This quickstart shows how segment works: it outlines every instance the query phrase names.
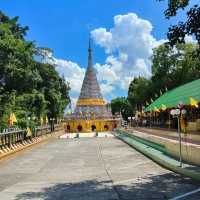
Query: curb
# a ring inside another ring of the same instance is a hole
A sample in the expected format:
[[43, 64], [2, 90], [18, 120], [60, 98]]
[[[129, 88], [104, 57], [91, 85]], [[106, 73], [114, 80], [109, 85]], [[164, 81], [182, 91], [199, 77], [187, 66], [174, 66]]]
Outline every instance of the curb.
[[137, 150], [154, 161], [158, 164], [174, 172], [178, 173], [182, 175], [187, 176], [197, 181], [200, 181], [200, 167], [198, 167], [184, 163], [182, 168], [179, 165], [179, 161], [178, 161], [175, 159], [170, 157], [163, 152], [160, 151], [152, 147], [140, 142], [135, 140], [129, 136], [126, 132], [118, 131], [117, 130], [116, 137], [118, 138]]

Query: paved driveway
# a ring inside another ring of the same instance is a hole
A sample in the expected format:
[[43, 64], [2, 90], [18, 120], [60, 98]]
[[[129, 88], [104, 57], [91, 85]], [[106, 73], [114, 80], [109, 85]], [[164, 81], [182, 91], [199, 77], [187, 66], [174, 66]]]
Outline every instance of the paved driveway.
[[[200, 185], [192, 181], [190, 178], [182, 177], [159, 166], [126, 144], [115, 138], [82, 138], [80, 139], [55, 139], [55, 140], [19, 154], [9, 159], [0, 162], [0, 200], [79, 200], [152, 200], [159, 200], [166, 199], [197, 189]], [[200, 194], [196, 194], [186, 200], [193, 199], [200, 199]]]

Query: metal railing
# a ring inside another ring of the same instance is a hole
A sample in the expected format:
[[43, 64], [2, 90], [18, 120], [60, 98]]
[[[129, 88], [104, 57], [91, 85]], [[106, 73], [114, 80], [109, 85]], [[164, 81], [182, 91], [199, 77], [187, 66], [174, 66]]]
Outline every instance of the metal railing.
[[[52, 134], [50, 126], [42, 126], [40, 127], [36, 127], [35, 130], [33, 130], [31, 135], [29, 135], [26, 129], [16, 130], [0, 133], [0, 149], [6, 148], [8, 147], [9, 149], [12, 145], [21, 143], [21, 144], [25, 141], [30, 141], [34, 138], [40, 137], [43, 136], [50, 134]], [[62, 129], [61, 125], [57, 124], [54, 125], [54, 130], [57, 131]]]

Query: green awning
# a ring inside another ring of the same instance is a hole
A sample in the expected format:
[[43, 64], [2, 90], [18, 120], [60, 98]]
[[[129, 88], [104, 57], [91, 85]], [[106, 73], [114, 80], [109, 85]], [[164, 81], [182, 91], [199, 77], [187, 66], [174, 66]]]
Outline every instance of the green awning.
[[200, 102], [200, 79], [198, 79], [196, 80], [178, 87], [170, 91], [168, 91], [161, 96], [157, 99], [151, 104], [147, 107], [146, 107], [144, 111], [146, 112], [155, 110], [156, 109], [162, 109], [163, 104], [164, 106], [165, 104], [166, 108], [170, 108], [177, 107], [177, 105], [181, 102], [185, 105], [189, 105], [190, 103], [190, 99], [191, 97], [197, 101]]

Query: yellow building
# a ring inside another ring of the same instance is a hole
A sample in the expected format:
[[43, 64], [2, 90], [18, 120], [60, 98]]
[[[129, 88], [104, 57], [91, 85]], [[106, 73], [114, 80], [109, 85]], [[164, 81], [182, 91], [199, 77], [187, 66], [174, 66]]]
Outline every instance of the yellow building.
[[92, 55], [92, 51], [91, 46], [89, 41], [88, 56], [88, 65], [83, 82], [79, 98], [77, 102], [76, 107], [74, 113], [71, 114], [66, 116], [65, 122], [64, 124], [66, 132], [88, 132], [95, 131], [99, 132], [104, 131], [111, 131], [115, 128], [117, 127], [119, 120], [113, 118], [113, 117], [110, 110], [107, 106], [101, 94], [100, 88], [97, 79], [94, 67], [93, 68]]

